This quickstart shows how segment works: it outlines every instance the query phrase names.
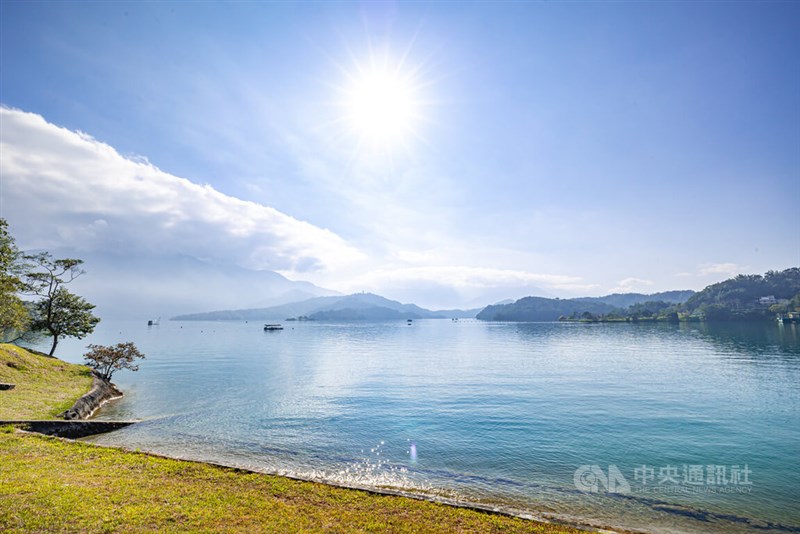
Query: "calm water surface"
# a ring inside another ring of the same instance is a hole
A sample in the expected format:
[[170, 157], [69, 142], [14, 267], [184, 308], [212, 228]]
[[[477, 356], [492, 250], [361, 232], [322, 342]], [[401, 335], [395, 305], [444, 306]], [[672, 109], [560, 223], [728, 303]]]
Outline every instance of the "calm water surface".
[[522, 324], [429, 320], [412, 323], [286, 323], [283, 332], [264, 332], [259, 323], [165, 322], [152, 328], [140, 323], [102, 322], [91, 339], [65, 341], [58, 354], [77, 362], [85, 344], [134, 341], [147, 356], [138, 373], [122, 372], [114, 378], [127, 395], [103, 409], [100, 418], [139, 418], [143, 423], [91, 439], [95, 441], [338, 483], [401, 488], [455, 499], [503, 506], [603, 525], [662, 532], [800, 532], [800, 333], [794, 325], [730, 325]]

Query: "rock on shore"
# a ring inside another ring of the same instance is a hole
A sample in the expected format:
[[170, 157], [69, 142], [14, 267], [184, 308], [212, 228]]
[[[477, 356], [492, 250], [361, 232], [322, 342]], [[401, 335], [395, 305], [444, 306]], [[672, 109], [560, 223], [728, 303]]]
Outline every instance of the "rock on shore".
[[109, 400], [122, 397], [123, 393], [112, 383], [94, 376], [91, 390], [76, 401], [72, 407], [58, 415], [67, 420], [84, 419], [89, 417], [103, 404]]

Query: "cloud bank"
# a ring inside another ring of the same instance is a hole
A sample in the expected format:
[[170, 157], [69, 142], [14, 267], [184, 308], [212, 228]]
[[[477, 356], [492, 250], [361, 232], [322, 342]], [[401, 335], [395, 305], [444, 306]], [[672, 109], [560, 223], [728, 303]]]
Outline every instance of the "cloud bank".
[[610, 291], [613, 293], [628, 293], [639, 292], [646, 293], [650, 292], [651, 288], [654, 284], [654, 282], [650, 280], [637, 278], [633, 277], [629, 277], [619, 281], [617, 286]]
[[439, 266], [415, 266], [375, 269], [363, 274], [343, 288], [346, 292], [369, 291], [381, 293], [402, 300], [411, 301], [430, 308], [457, 307], [480, 307], [502, 300], [519, 298], [532, 295], [551, 296], [553, 291], [588, 291], [598, 288], [594, 285], [585, 284], [581, 278], [576, 276], [535, 273], [521, 270], [475, 267], [461, 265]]
[[[162, 171], [144, 158], [126, 156], [89, 135], [55, 126], [40, 115], [0, 106], [0, 215], [8, 220], [19, 245], [24, 249], [73, 250], [80, 257], [97, 257], [96, 252], [126, 263], [134, 272], [145, 258], [172, 261], [179, 255], [214, 264], [228, 264], [256, 270], [274, 270], [295, 279], [310, 280], [343, 292], [370, 291], [430, 307], [477, 307], [500, 300], [531, 295], [596, 291], [599, 287], [576, 276], [544, 274], [515, 269], [490, 268], [471, 265], [470, 254], [450, 250], [439, 242], [445, 237], [429, 238], [440, 244], [439, 255], [413, 249], [407, 254], [395, 257], [380, 231], [375, 238], [378, 250], [363, 252], [331, 231], [294, 218], [271, 207], [232, 197], [212, 188]], [[219, 289], [215, 292], [234, 295], [235, 291]], [[104, 270], [113, 279], [114, 268]], [[235, 299], [224, 306], [237, 307]], [[250, 300], [240, 299], [245, 307]]]
[[226, 195], [209, 186], [200, 185], [162, 171], [142, 158], [124, 157], [113, 148], [81, 132], [74, 132], [49, 123], [39, 115], [0, 106], [0, 215], [9, 221], [21, 247], [50, 249], [68, 247], [83, 251], [99, 250], [153, 255], [181, 253], [202, 259], [232, 263], [254, 269], [266, 269], [299, 274], [337, 269], [363, 258], [362, 253], [333, 232], [296, 219], [273, 208]]

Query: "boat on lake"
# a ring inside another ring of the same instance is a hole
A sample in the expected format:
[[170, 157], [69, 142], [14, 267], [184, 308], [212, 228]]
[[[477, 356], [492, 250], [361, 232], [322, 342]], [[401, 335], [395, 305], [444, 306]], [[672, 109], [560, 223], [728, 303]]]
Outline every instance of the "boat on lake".
[[800, 312], [790, 312], [783, 314], [777, 314], [777, 321], [779, 324], [790, 323], [796, 323], [800, 322]]
[[265, 324], [264, 327], [264, 331], [271, 331], [282, 330], [285, 328], [280, 324]]

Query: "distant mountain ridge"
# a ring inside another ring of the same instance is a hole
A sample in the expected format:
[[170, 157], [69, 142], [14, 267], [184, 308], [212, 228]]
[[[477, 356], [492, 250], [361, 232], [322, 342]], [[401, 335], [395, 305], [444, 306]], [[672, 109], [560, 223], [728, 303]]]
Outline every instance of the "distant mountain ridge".
[[404, 304], [370, 293], [359, 293], [345, 296], [331, 296], [319, 297], [272, 307], [213, 311], [202, 313], [186, 314], [173, 317], [172, 320], [207, 320], [211, 321], [230, 320], [283, 320], [287, 318], [304, 317], [314, 320], [344, 321], [357, 320], [379, 320], [466, 317], [474, 317], [479, 310], [453, 310], [431, 311], [412, 304]]
[[671, 291], [649, 295], [635, 294], [616, 294], [598, 298], [550, 299], [535, 297], [525, 297], [511, 304], [488, 306], [478, 314], [477, 319], [492, 321], [550, 321], [561, 320], [586, 322], [693, 321], [774, 321], [795, 323], [800, 319], [800, 267], [791, 267], [782, 271], [770, 270], [763, 275], [753, 274], [740, 274], [732, 278], [707, 286], [701, 292], [687, 291]]
[[87, 274], [76, 279], [73, 285], [78, 292], [97, 307], [98, 313], [105, 319], [150, 319], [198, 310], [221, 309], [240, 305], [249, 306], [274, 306], [337, 293], [304, 281], [292, 281], [273, 271], [248, 269], [238, 266], [205, 261], [182, 255], [139, 255], [133, 258], [109, 253], [84, 253], [72, 250], [55, 250], [56, 257], [78, 257], [86, 260], [83, 266]]
[[323, 296], [270, 307], [222, 310], [174, 316], [171, 320], [203, 320], [214, 321], [237, 320], [251, 321], [270, 320], [282, 320], [301, 317], [313, 320], [338, 321], [353, 321], [440, 318], [475, 318], [502, 321], [556, 321], [560, 316], [585, 311], [598, 314], [608, 313], [636, 304], [652, 301], [682, 303], [694, 295], [694, 291], [686, 290], [650, 294], [614, 294], [601, 297], [587, 297], [571, 299], [528, 297], [506, 304], [489, 305], [483, 309], [463, 310], [444, 310], [432, 311], [413, 304], [405, 304], [371, 293], [360, 293], [344, 296]]
[[696, 293], [691, 290], [679, 290], [650, 294], [631, 293], [625, 294], [614, 294], [601, 297], [588, 297], [568, 299], [555, 299], [539, 297], [526, 297], [509, 304], [503, 304], [487, 306], [477, 315], [478, 319], [490, 321], [556, 321], [562, 316], [569, 316], [575, 313], [607, 314], [637, 304], [655, 301], [660, 301], [677, 304], [685, 302]]

